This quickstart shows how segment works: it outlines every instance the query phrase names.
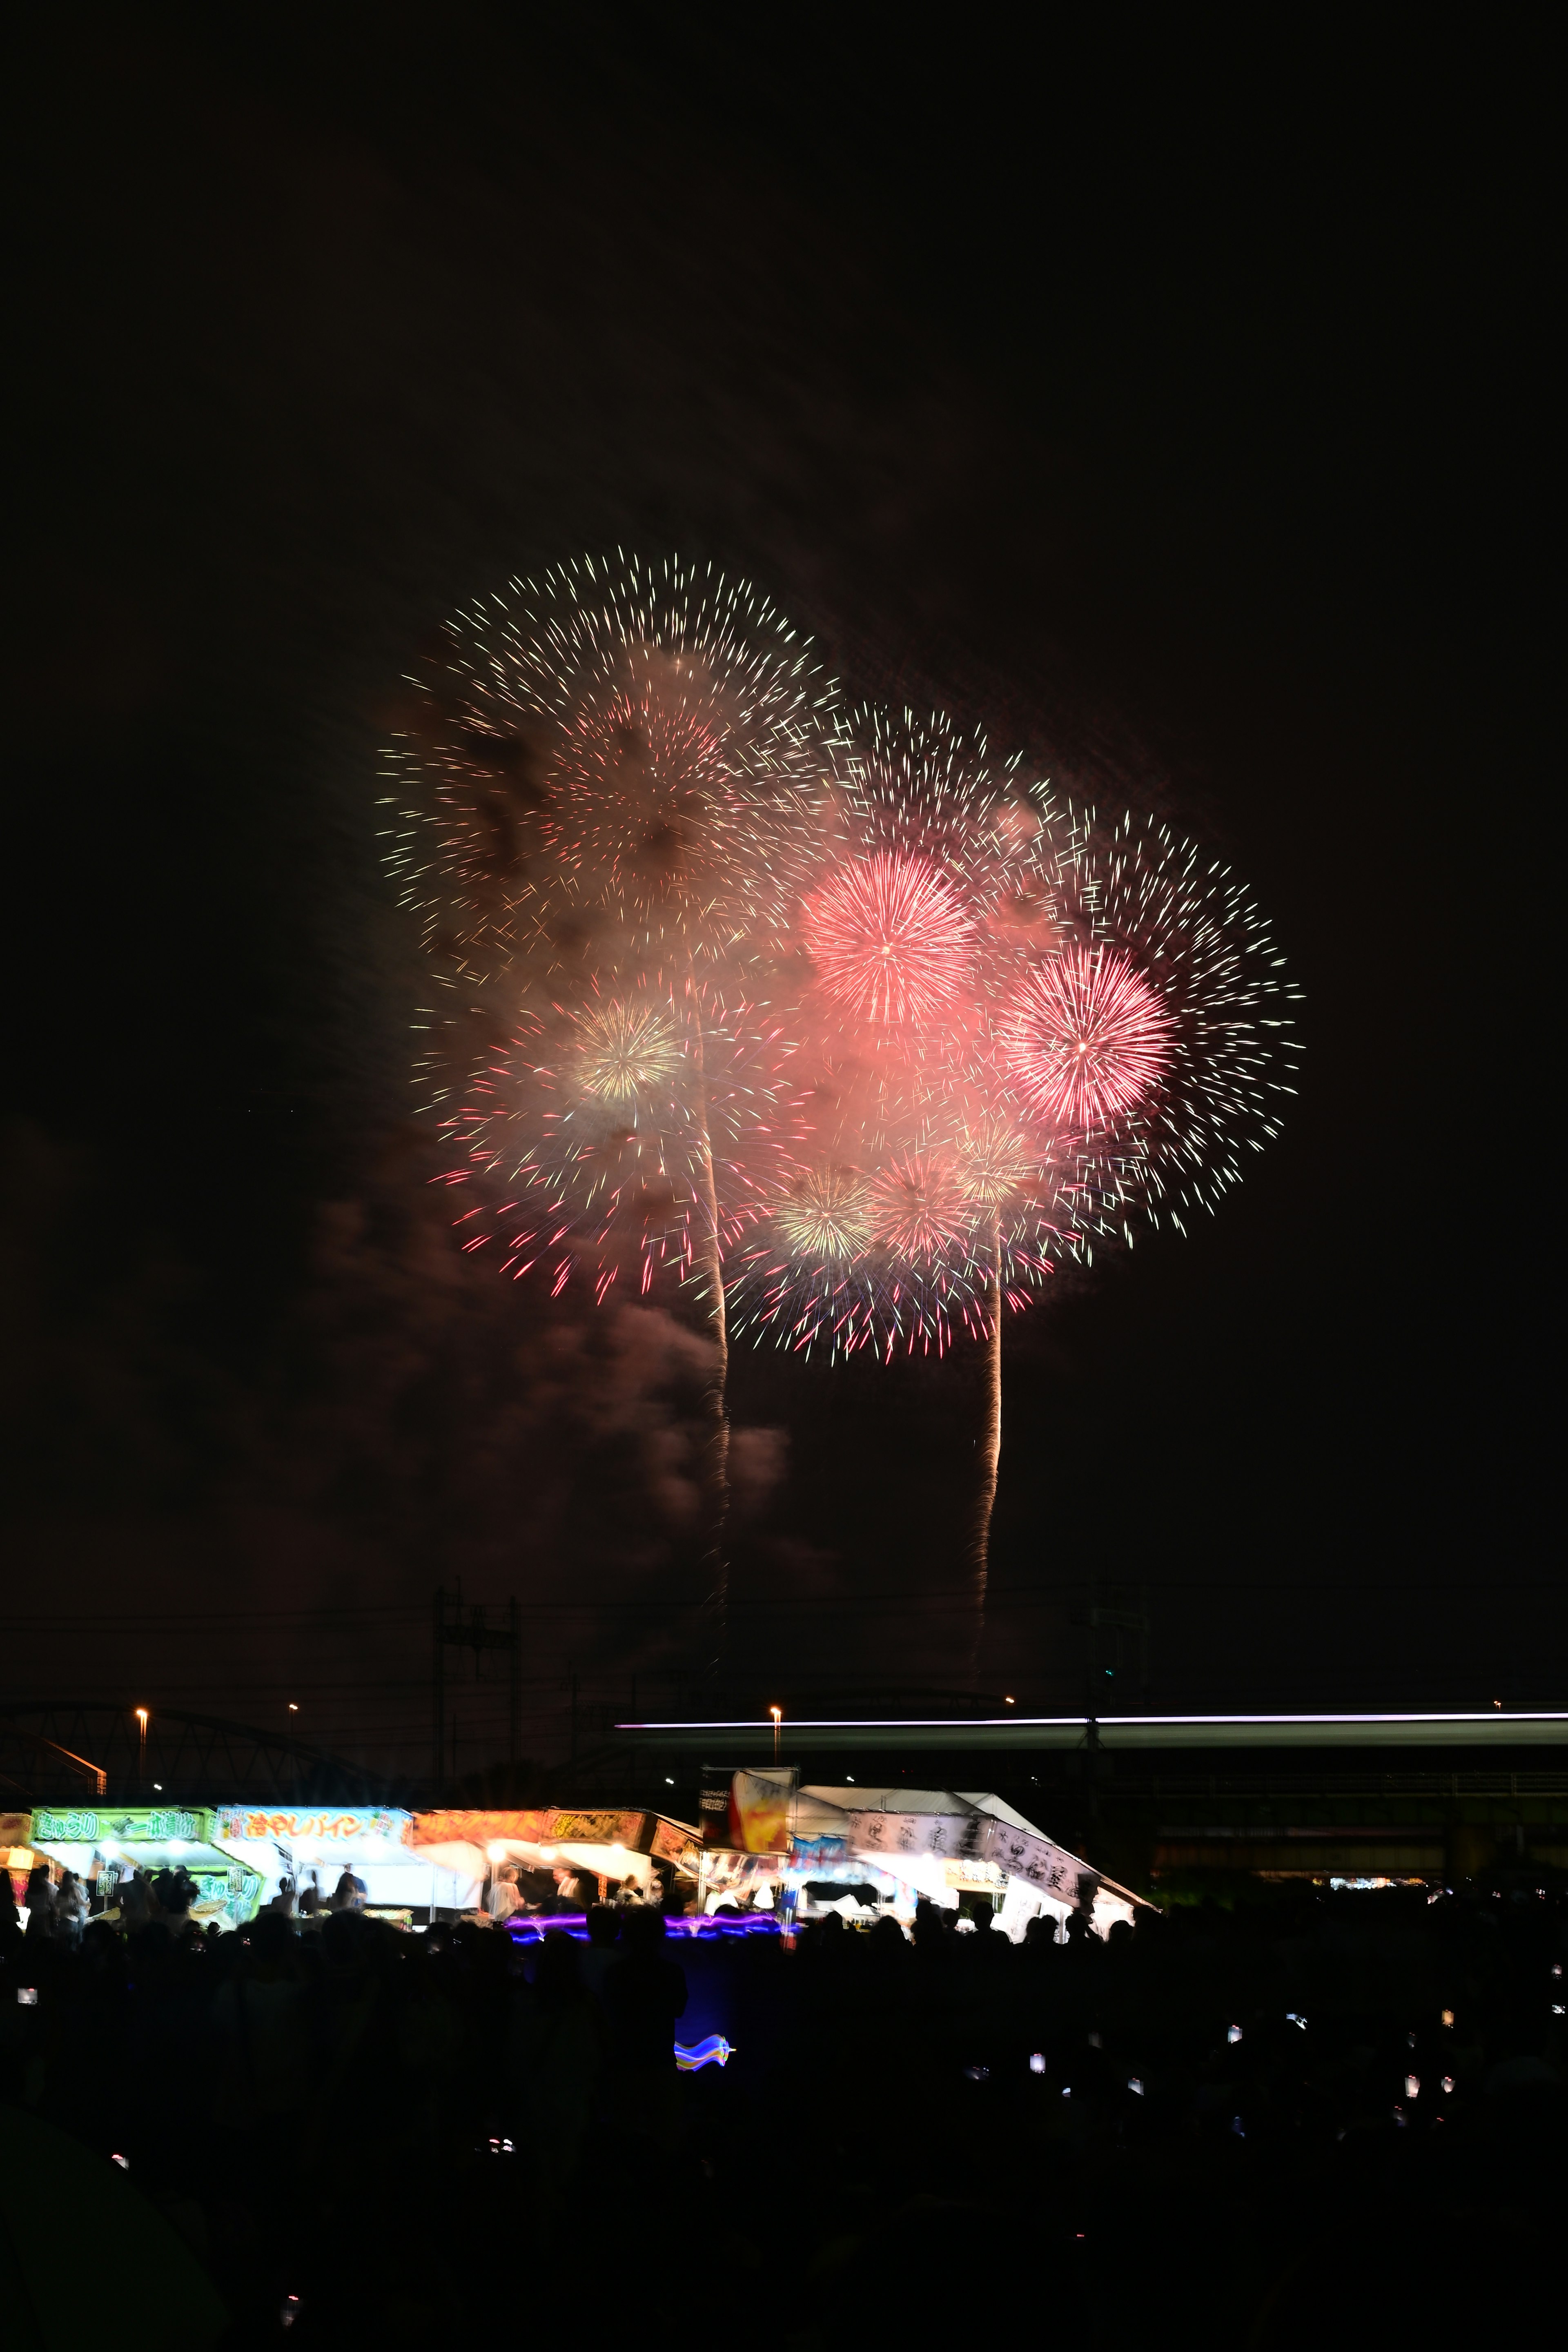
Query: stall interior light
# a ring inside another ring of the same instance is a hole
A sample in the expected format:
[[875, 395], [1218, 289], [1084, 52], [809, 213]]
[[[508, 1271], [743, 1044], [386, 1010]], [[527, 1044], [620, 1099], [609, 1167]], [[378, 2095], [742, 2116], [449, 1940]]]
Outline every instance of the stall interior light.
[[492, 1864], [500, 1863], [506, 1858], [507, 1848], [503, 1842], [494, 1841], [488, 1845], [488, 1856]]
[[553, 1864], [556, 1859], [556, 1850], [550, 1846], [542, 1846], [540, 1850], [542, 1861], [547, 1864]]

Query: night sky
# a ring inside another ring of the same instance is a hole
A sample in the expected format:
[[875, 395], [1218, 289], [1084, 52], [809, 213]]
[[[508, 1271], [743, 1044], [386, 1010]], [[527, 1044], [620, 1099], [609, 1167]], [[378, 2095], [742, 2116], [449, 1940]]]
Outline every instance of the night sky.
[[[27, 257], [14, 310], [8, 856], [13, 1023], [4, 1138], [6, 1424], [4, 1696], [144, 1699], [277, 1726], [360, 1753], [415, 1758], [425, 1737], [425, 1614], [437, 1582], [528, 1604], [530, 1704], [542, 1721], [572, 1671], [607, 1705], [669, 1703], [702, 1649], [690, 1526], [691, 1345], [669, 1317], [559, 1311], [488, 1279], [454, 1252], [408, 1078], [420, 968], [378, 865], [376, 754], [410, 669], [455, 602], [586, 547], [684, 551], [750, 575], [797, 616], [850, 692], [950, 709], [1080, 792], [1172, 814], [1248, 879], [1306, 992], [1302, 1097], [1240, 1193], [1186, 1243], [1153, 1241], [1010, 1325], [986, 1687], [1050, 1710], [1083, 1703], [1087, 1590], [1150, 1591], [1156, 1706], [1562, 1704], [1563, 1648], [1538, 1300], [1557, 1189], [1540, 1097], [1546, 782], [1526, 713], [1545, 648], [1544, 334], [1530, 58], [1433, 60], [1309, 31], [1251, 53], [1143, 25], [1087, 47], [989, 22], [784, 11], [753, 37], [719, 15], [455, 9], [124, 19], [86, 13], [26, 53], [12, 118]], [[740, 1356], [732, 1700], [953, 1686], [960, 1524], [973, 1456], [973, 1368], [809, 1368]], [[463, 1754], [482, 1761], [491, 1699], [475, 1693]]]

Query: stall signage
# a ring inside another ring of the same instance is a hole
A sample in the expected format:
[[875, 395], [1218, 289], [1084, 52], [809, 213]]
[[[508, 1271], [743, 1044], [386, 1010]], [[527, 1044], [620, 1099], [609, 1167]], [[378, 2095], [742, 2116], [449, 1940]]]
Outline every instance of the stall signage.
[[268, 1841], [280, 1844], [342, 1843], [366, 1839], [380, 1839], [401, 1844], [408, 1841], [409, 1815], [386, 1809], [344, 1808], [309, 1811], [271, 1811], [252, 1808], [219, 1808], [215, 1816], [216, 1837], [232, 1841]]
[[798, 1771], [794, 1768], [736, 1770], [722, 1781], [714, 1780], [701, 1787], [700, 1800], [703, 1846], [752, 1853], [788, 1853]]
[[668, 1861], [689, 1872], [695, 1870], [700, 1857], [700, 1833], [683, 1825], [659, 1818], [656, 1822], [648, 1850], [653, 1858]]
[[849, 1845], [858, 1852], [959, 1860], [982, 1856], [986, 1851], [987, 1817], [978, 1814], [953, 1816], [850, 1809], [847, 1814]]
[[1042, 1837], [993, 1818], [985, 1821], [984, 1855], [1007, 1874], [1059, 1900], [1077, 1904], [1080, 1895], [1080, 1878], [1098, 1884], [1082, 1861]]
[[553, 1841], [601, 1844], [620, 1843], [630, 1848], [639, 1844], [645, 1819], [640, 1813], [556, 1810], [549, 1813], [549, 1835]]
[[32, 1817], [32, 1842], [37, 1844], [54, 1843], [96, 1845], [107, 1837], [122, 1843], [194, 1843], [205, 1837], [204, 1816], [192, 1809], [132, 1809], [121, 1811], [75, 1810], [63, 1811], [36, 1810]]

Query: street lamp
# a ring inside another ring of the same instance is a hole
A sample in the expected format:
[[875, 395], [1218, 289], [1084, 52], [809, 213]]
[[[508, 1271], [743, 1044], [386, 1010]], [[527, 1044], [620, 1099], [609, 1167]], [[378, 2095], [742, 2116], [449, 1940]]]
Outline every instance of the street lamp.
[[146, 1746], [149, 1712], [146, 1707], [138, 1707], [134, 1712], [139, 1727], [139, 1752], [138, 1780], [139, 1786], [145, 1780]]
[[776, 1766], [779, 1759], [782, 1725], [782, 1708], [777, 1705], [770, 1706], [768, 1711], [772, 1718], [773, 1727], [773, 1759]]

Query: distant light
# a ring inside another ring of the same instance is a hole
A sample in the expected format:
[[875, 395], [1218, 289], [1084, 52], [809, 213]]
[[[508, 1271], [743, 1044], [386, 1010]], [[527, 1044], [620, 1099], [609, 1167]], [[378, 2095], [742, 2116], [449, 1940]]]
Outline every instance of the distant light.
[[1450, 2009], [1444, 2009], [1440, 2013], [1440, 2022], [1446, 2028], [1453, 2028], [1455, 2021], [1455, 2012]]
[[139, 1707], [134, 1710], [135, 1717], [144, 1732], [149, 1719], [149, 1711], [144, 1707]]
[[122, 2170], [128, 2170], [130, 2167], [129, 2158], [123, 2154], [116, 2152], [111, 2154], [110, 2160], [115, 2166]]
[[1227, 2029], [1226, 2036], [1227, 2043], [1234, 2045], [1240, 2042], [1243, 2038], [1243, 2029], [1237, 2024], [1233, 2023]]
[[782, 1708], [777, 1706], [771, 1706], [768, 1710], [770, 1716], [775, 1724], [782, 1722]]
[[854, 1776], [846, 1776], [847, 1784], [850, 1785], [854, 1785]]
[[1127, 2085], [1130, 2092], [1141, 2096], [1144, 2095], [1144, 2085], [1142, 2081], [1136, 2077], [1130, 2077]]
[[1047, 2061], [1044, 2053], [1037, 2052], [1031, 2054], [1028, 2060], [1029, 2072], [1037, 2075], [1044, 2075], [1047, 2071]]
[[288, 1705], [288, 1711], [292, 1712], [299, 1712], [298, 1703], [290, 1702]]
[[153, 1787], [156, 1791], [162, 1792], [163, 1784], [153, 1782]]
[[1064, 2099], [1070, 2098], [1071, 2095], [1071, 2090], [1070, 2085], [1064, 2085], [1061, 2095]]
[[1306, 2030], [1308, 2022], [1306, 2016], [1302, 2014], [1294, 2012], [1286, 2012], [1286, 2021], [1294, 2024], [1302, 2030]]
[[672, 1776], [665, 1776], [666, 1785], [673, 1787], [675, 1783]]
[[1455, 2079], [1450, 2075], [1445, 2074], [1441, 2079], [1441, 2088], [1445, 2095], [1451, 2095], [1455, 2088]]
[[1419, 2095], [1421, 2085], [1419, 2077], [1413, 2074], [1407, 2074], [1405, 2079], [1405, 2096], [1413, 2100]]
[[1004, 1703], [1009, 1706], [1015, 1705], [1016, 1700], [1011, 1696], [1005, 1696]]

